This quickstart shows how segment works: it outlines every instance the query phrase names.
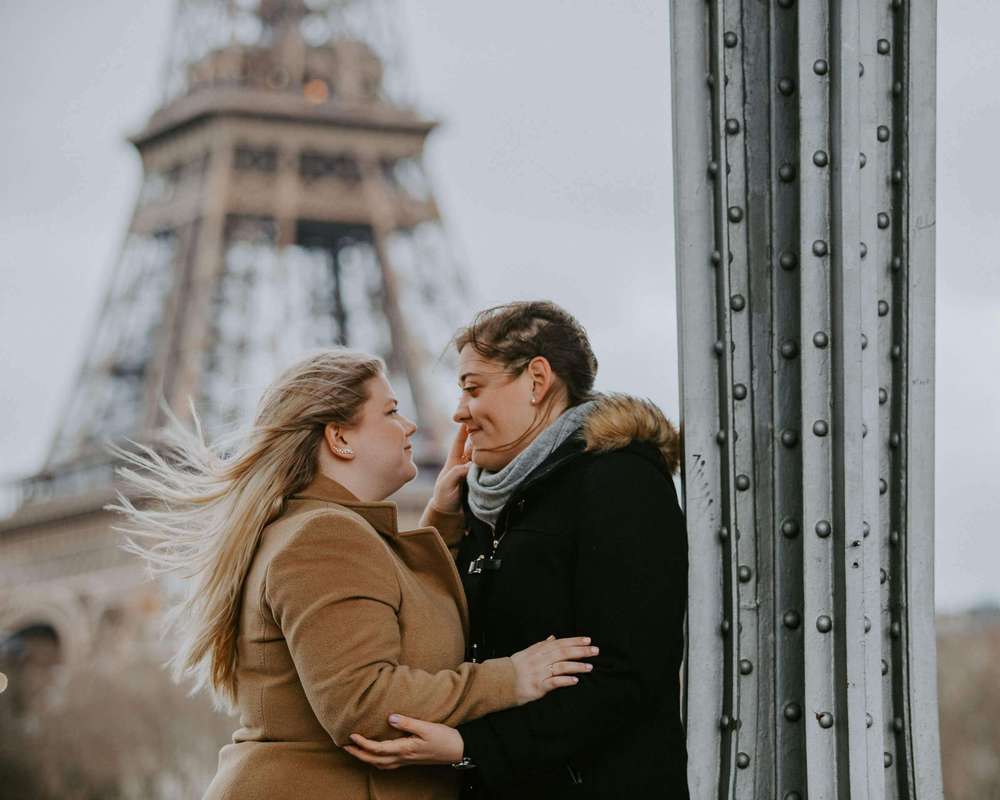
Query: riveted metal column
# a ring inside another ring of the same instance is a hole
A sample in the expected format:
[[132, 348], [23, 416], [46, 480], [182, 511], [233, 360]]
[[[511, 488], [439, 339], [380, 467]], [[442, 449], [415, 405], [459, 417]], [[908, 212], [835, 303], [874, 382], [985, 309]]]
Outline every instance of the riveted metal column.
[[709, 0], [672, 3], [673, 117], [685, 503], [691, 552], [685, 704], [691, 795], [696, 798], [940, 798], [933, 626], [933, 426], [934, 0]]

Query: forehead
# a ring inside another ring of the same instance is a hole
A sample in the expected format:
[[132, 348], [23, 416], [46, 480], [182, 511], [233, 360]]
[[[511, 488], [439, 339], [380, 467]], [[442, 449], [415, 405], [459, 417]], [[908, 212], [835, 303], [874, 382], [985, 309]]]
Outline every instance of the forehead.
[[476, 351], [472, 346], [467, 344], [460, 351], [458, 363], [458, 373], [460, 377], [470, 373], [483, 374], [491, 374], [504, 371], [502, 365], [492, 360], [485, 358]]
[[392, 398], [393, 394], [391, 385], [385, 375], [380, 373], [369, 380], [368, 385], [369, 397], [372, 402], [383, 402]]

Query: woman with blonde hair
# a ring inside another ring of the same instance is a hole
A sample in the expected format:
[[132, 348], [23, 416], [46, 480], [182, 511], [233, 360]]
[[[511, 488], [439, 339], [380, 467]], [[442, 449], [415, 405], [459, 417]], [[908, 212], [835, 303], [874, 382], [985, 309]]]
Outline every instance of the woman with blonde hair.
[[[432, 498], [417, 530], [399, 531], [395, 504], [384, 499], [416, 476], [410, 439], [417, 427], [400, 414], [381, 360], [365, 354], [332, 349], [308, 357], [284, 372], [264, 394], [250, 433], [234, 451], [221, 455], [206, 445], [196, 421], [194, 433], [175, 425], [166, 452], [120, 453], [130, 463], [121, 473], [143, 502], [120, 496], [116, 508], [131, 519], [129, 546], [159, 571], [176, 571], [191, 579], [188, 594], [168, 618], [181, 642], [173, 662], [177, 678], [191, 674], [223, 704], [239, 709], [240, 727], [220, 753], [218, 771], [205, 796], [207, 800], [309, 798], [455, 798], [458, 792], [458, 770], [443, 766], [383, 773], [351, 757], [343, 748], [352, 733], [380, 739], [400, 735], [389, 715], [397, 712], [452, 725], [541, 698], [554, 689], [574, 685], [589, 665], [578, 660], [597, 653], [585, 637], [543, 640], [508, 657], [464, 664], [469, 611], [448, 546], [457, 547], [462, 532], [460, 515], [437, 512]], [[448, 478], [435, 491], [451, 491], [455, 465], [450, 461]]]

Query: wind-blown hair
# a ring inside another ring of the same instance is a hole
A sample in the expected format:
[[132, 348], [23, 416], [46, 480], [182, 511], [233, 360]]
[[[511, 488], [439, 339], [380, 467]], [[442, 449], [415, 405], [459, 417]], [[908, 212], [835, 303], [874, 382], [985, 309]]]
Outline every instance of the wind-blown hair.
[[315, 477], [319, 447], [327, 424], [354, 425], [368, 396], [367, 381], [385, 372], [385, 364], [375, 356], [341, 349], [330, 349], [313, 354], [287, 369], [263, 394], [252, 427], [228, 450], [207, 444], [196, 414], [190, 430], [173, 417], [159, 449], [141, 445], [133, 452], [112, 448], [127, 464], [118, 470], [127, 488], [109, 508], [127, 516], [125, 549], [146, 559], [153, 574], [176, 573], [188, 581], [184, 598], [169, 610], [165, 619], [167, 630], [178, 636], [179, 647], [170, 662], [176, 680], [194, 676], [196, 690], [208, 687], [219, 706], [232, 708], [237, 698], [237, 648], [242, 588], [265, 526], [282, 513], [287, 498], [306, 486]]

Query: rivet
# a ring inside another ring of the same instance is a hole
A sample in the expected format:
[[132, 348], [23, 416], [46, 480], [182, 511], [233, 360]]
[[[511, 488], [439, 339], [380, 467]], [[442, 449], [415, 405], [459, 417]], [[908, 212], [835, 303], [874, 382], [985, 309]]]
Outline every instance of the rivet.
[[887, 492], [888, 487], [887, 483], [884, 478], [879, 478], [879, 494], [882, 495]]
[[725, 443], [726, 439], [726, 432], [723, 430], [719, 430], [716, 435], [716, 439], [717, 443], [721, 444]]
[[799, 792], [795, 791], [789, 791], [784, 795], [783, 800], [801, 800], [801, 796]]
[[738, 38], [736, 33], [730, 31], [725, 33], [724, 38], [724, 43], [726, 47], [731, 48], [735, 47], [738, 42]]
[[903, 177], [902, 170], [898, 169], [893, 169], [891, 179], [893, 184], [897, 184], [901, 183]]
[[738, 752], [736, 762], [738, 768], [744, 769], [749, 766], [750, 760], [749, 755], [743, 752]]
[[891, 264], [891, 268], [895, 271], [899, 271], [901, 268], [901, 256], [893, 256]]
[[885, 229], [889, 227], [890, 223], [890, 218], [888, 214], [884, 212], [879, 212], [877, 216], [877, 226], [881, 229]]
[[889, 541], [891, 545], [898, 545], [900, 537], [898, 530], [894, 530], [890, 532]]
[[887, 301], [880, 299], [877, 305], [878, 315], [882, 317], [886, 316], [889, 311], [889, 305]]
[[709, 87], [714, 87], [714, 75], [709, 72], [706, 76], [706, 82]]
[[868, 344], [868, 340], [867, 336], [863, 333], [861, 335], [861, 349], [863, 350], [867, 348]]
[[860, 242], [860, 256], [862, 260], [867, 256], [868, 250], [868, 245], [864, 242]]
[[798, 721], [801, 717], [801, 708], [799, 704], [791, 702], [784, 706], [783, 712], [786, 719], [792, 722]]
[[813, 154], [813, 163], [819, 167], [826, 167], [830, 161], [828, 155], [825, 151], [819, 150]]
[[813, 423], [812, 431], [815, 435], [821, 437], [826, 436], [829, 430], [829, 427], [827, 422], [823, 420], [818, 420]]
[[816, 347], [821, 348], [826, 348], [829, 342], [829, 338], [825, 332], [820, 331], [815, 333], [813, 337], [813, 342]]
[[791, 270], [795, 268], [797, 264], [797, 258], [795, 254], [786, 250], [779, 256], [779, 263], [782, 268], [786, 270]]
[[884, 387], [880, 387], [878, 395], [879, 399], [879, 404], [883, 405], [887, 402], [888, 398], [888, 392]]
[[721, 526], [718, 531], [718, 536], [720, 540], [724, 542], [728, 540], [729, 536], [729, 529], [725, 526]]
[[864, 68], [864, 64], [861, 62], [859, 62], [859, 77], [863, 77], [865, 69]]
[[859, 164], [862, 169], [866, 166], [867, 160], [866, 154], [862, 151], [859, 155]]
[[829, 249], [827, 243], [822, 240], [815, 240], [812, 245], [812, 250], [815, 255], [819, 257], [827, 256]]
[[794, 0], [778, 0], [778, 5], [779, 7], [787, 9], [792, 7], [794, 3]]
[[873, 719], [871, 715], [871, 714], [866, 712], [865, 716], [866, 720], [866, 726], [867, 728], [871, 728], [873, 724]]
[[870, 533], [870, 526], [867, 521], [863, 521], [862, 524], [863, 537], [867, 538]]
[[734, 398], [738, 400], [742, 400], [746, 398], [747, 394], [747, 389], [745, 385], [740, 383], [735, 385], [733, 390]]
[[748, 476], [744, 474], [736, 476], [736, 488], [740, 491], [744, 491], [748, 489], [750, 485], [750, 481]]
[[739, 670], [741, 675], [748, 675], [752, 673], [753, 669], [752, 662], [748, 659], [741, 659], [739, 663]]
[[745, 583], [749, 582], [752, 578], [752, 570], [747, 566], [744, 565], [739, 567], [738, 572], [738, 579], [741, 583]]
[[737, 206], [733, 206], [728, 209], [728, 217], [730, 221], [734, 223], [738, 223], [742, 221], [743, 217], [743, 213], [742, 209]]
[[783, 624], [788, 628], [793, 630], [798, 628], [801, 622], [801, 618], [798, 612], [794, 610], [789, 610], [784, 613], [783, 618]]
[[731, 625], [729, 620], [723, 620], [720, 626], [720, 631], [723, 636], [727, 636], [731, 629]]
[[724, 730], [728, 730], [731, 726], [731, 720], [729, 716], [725, 714], [720, 717], [720, 727]]
[[727, 133], [731, 135], [737, 134], [740, 130], [740, 125], [739, 121], [734, 118], [730, 118], [726, 120], [725, 127]]
[[880, 568], [880, 584], [885, 584], [888, 579], [888, 574], [884, 568]]
[[884, 752], [884, 768], [888, 768], [892, 765], [893, 761], [892, 756], [889, 752]]
[[781, 525], [781, 531], [784, 536], [788, 538], [795, 538], [799, 532], [799, 525], [794, 519], [786, 518]]
[[713, 177], [713, 178], [717, 176], [719, 169], [719, 163], [715, 160], [710, 160], [707, 167], [709, 175]]
[[798, 436], [794, 430], [786, 429], [781, 433], [781, 440], [785, 447], [793, 447], [797, 444]]
[[863, 623], [864, 632], [866, 633], [870, 632], [871, 628], [871, 621], [867, 614], [864, 618], [864, 625]]
[[778, 80], [778, 89], [781, 94], [787, 97], [793, 94], [795, 90], [795, 83], [790, 77], [784, 77]]
[[832, 628], [832, 621], [830, 617], [826, 615], [822, 615], [817, 618], [816, 625], [818, 631], [822, 633], [828, 633]]
[[818, 536], [822, 538], [826, 538], [830, 536], [832, 529], [830, 523], [824, 519], [816, 523], [815, 530]]
[[868, 428], [866, 424], [862, 422], [862, 438], [866, 438], [868, 432]]
[[827, 60], [819, 59], [814, 62], [813, 68], [814, 72], [818, 75], [825, 75], [828, 71], [828, 65]]
[[890, 636], [895, 639], [900, 637], [901, 631], [901, 627], [899, 621], [891, 622], [890, 629]]
[[745, 307], [745, 299], [741, 294], [736, 294], [731, 297], [731, 308], [736, 311], [742, 311]]
[[892, 0], [891, 6], [895, 11], [901, 8], [903, 4], [903, 0]]
[[722, 259], [721, 254], [718, 250], [714, 250], [711, 255], [710, 259], [713, 266], [720, 266]]
[[894, 449], [899, 445], [900, 438], [898, 432], [894, 432], [890, 434], [889, 442], [890, 446]]
[[824, 712], [817, 715], [817, 719], [820, 726], [825, 729], [828, 729], [832, 727], [834, 723], [833, 716], [828, 712]]
[[893, 85], [892, 90], [893, 94], [899, 96], [902, 92], [902, 84], [900, 81], [896, 81]]
[[887, 55], [890, 51], [890, 42], [886, 39], [879, 39], [877, 43], [877, 52], [882, 55]]
[[901, 346], [897, 344], [892, 346], [890, 353], [892, 359], [897, 360], [901, 357]]
[[780, 349], [781, 355], [786, 359], [792, 359], [798, 354], [798, 348], [796, 344], [793, 340], [786, 340], [781, 344]]
[[890, 137], [890, 129], [884, 125], [880, 125], [877, 129], [877, 138], [879, 142], [887, 142]]
[[888, 663], [885, 659], [881, 659], [881, 673], [883, 676], [887, 675], [889, 671], [889, 667]]
[[787, 183], [792, 182], [795, 178], [795, 166], [789, 163], [784, 163], [779, 169], [778, 173], [780, 180]]
[[714, 351], [716, 355], [721, 356], [724, 352], [724, 344], [721, 340], [717, 340], [713, 346]]
[[902, 733], [904, 729], [903, 720], [899, 717], [895, 717], [892, 724], [894, 732], [898, 733]]

